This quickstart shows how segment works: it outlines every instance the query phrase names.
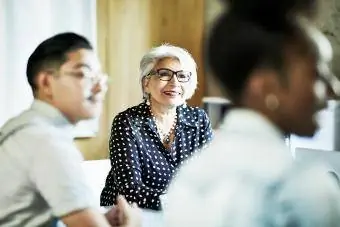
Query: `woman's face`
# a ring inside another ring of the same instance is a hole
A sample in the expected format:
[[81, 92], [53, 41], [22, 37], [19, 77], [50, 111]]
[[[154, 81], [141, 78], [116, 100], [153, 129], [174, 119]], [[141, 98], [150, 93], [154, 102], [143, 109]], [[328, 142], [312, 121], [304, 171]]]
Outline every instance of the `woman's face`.
[[326, 107], [327, 96], [326, 93], [326, 84], [320, 80], [317, 64], [315, 57], [309, 56], [300, 56], [297, 54], [289, 54], [287, 74], [288, 76], [288, 82], [285, 91], [281, 92], [280, 99], [281, 106], [280, 110], [281, 120], [283, 124], [289, 133], [293, 133], [302, 136], [313, 136], [318, 127], [317, 114], [320, 110]]
[[177, 106], [183, 104], [185, 101], [185, 93], [190, 85], [191, 76], [191, 72], [184, 70], [184, 69], [178, 60], [170, 58], [164, 58], [157, 63], [149, 77], [144, 78], [143, 82], [144, 90], [145, 92], [150, 94], [150, 99], [151, 103], [160, 105], [165, 106]]

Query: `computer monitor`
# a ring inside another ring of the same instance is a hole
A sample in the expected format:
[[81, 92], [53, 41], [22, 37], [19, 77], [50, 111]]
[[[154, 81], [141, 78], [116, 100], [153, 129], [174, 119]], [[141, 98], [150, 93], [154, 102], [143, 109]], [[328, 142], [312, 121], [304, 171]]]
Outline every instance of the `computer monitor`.
[[340, 174], [340, 152], [338, 151], [332, 151], [315, 149], [305, 148], [296, 148], [294, 154], [296, 160], [305, 162], [310, 163], [321, 163], [325, 164], [329, 167], [329, 171], [331, 171], [335, 172], [338, 176], [339, 178]]
[[207, 114], [210, 120], [213, 129], [219, 128], [218, 127], [223, 119], [226, 112], [230, 110], [232, 106], [232, 103], [227, 99], [220, 97], [204, 97], [202, 101], [203, 101], [203, 107]]

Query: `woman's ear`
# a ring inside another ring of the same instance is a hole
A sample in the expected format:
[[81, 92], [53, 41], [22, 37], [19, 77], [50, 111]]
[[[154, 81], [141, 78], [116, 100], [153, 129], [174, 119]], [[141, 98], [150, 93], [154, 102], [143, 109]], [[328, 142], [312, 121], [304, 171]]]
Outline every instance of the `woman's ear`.
[[144, 77], [142, 81], [143, 88], [144, 92], [149, 93], [149, 86], [150, 78], [148, 77]]
[[248, 85], [253, 95], [257, 95], [260, 97], [266, 96], [268, 94], [275, 94], [279, 91], [281, 84], [281, 83], [280, 79], [279, 79], [276, 71], [272, 70], [260, 69], [262, 70], [256, 70], [251, 77], [248, 82]]

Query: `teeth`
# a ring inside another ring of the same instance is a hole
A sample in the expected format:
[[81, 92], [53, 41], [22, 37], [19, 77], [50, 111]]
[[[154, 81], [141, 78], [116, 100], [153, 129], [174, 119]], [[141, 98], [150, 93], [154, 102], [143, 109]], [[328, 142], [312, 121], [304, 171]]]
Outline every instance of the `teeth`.
[[172, 91], [168, 91], [163, 93], [170, 94], [181, 94], [178, 92]]

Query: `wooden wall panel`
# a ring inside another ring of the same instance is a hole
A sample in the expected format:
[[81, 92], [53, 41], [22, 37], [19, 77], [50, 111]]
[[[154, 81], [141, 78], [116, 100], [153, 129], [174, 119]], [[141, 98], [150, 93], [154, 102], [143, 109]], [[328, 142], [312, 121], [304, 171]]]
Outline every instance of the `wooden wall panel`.
[[183, 47], [189, 50], [193, 55], [199, 67], [199, 88], [195, 95], [189, 103], [195, 105], [200, 105], [204, 92], [204, 81], [201, 51], [204, 17], [204, 0], [97, 0], [98, 36], [98, 52], [104, 68], [108, 72], [110, 82], [103, 114], [101, 120], [100, 131], [97, 138], [78, 140], [76, 142], [86, 159], [99, 159], [106, 158], [108, 154], [108, 140], [109, 132], [112, 120], [115, 115], [128, 107], [139, 103], [142, 99], [142, 95], [139, 80], [139, 62], [143, 54], [151, 47], [163, 43], [169, 43]]
[[[108, 115], [108, 102], [106, 98], [104, 105], [102, 114], [100, 120], [100, 124], [98, 136], [94, 138], [84, 139], [76, 139], [76, 144], [83, 154], [85, 159], [87, 160], [102, 159], [107, 157], [108, 143], [109, 118]], [[108, 30], [106, 27], [108, 23], [108, 17], [109, 13], [108, 2], [107, 0], [97, 0], [97, 21], [98, 19], [97, 28], [97, 44], [98, 54], [105, 72], [107, 68], [109, 63], [109, 53], [107, 49], [109, 37], [108, 34]]]
[[[205, 1], [205, 9], [204, 13], [205, 13], [204, 19], [205, 17], [204, 23], [205, 31], [205, 35], [208, 36], [211, 28], [214, 22], [218, 16], [222, 11], [224, 6], [223, 5], [220, 0], [209, 0]], [[226, 97], [219, 85], [219, 83], [213, 76], [211, 72], [207, 69], [206, 68], [205, 75], [206, 81], [205, 86], [206, 96], [222, 97]]]
[[204, 26], [204, 0], [170, 0], [164, 1], [156, 0], [152, 0], [152, 14], [150, 31], [152, 35], [150, 40], [152, 45], [158, 45], [162, 43], [170, 43], [187, 49], [193, 56], [198, 66], [198, 89], [193, 97], [189, 102], [189, 104], [201, 106], [201, 100], [205, 92], [204, 83], [205, 85], [204, 76], [204, 70], [202, 56], [202, 45]]

